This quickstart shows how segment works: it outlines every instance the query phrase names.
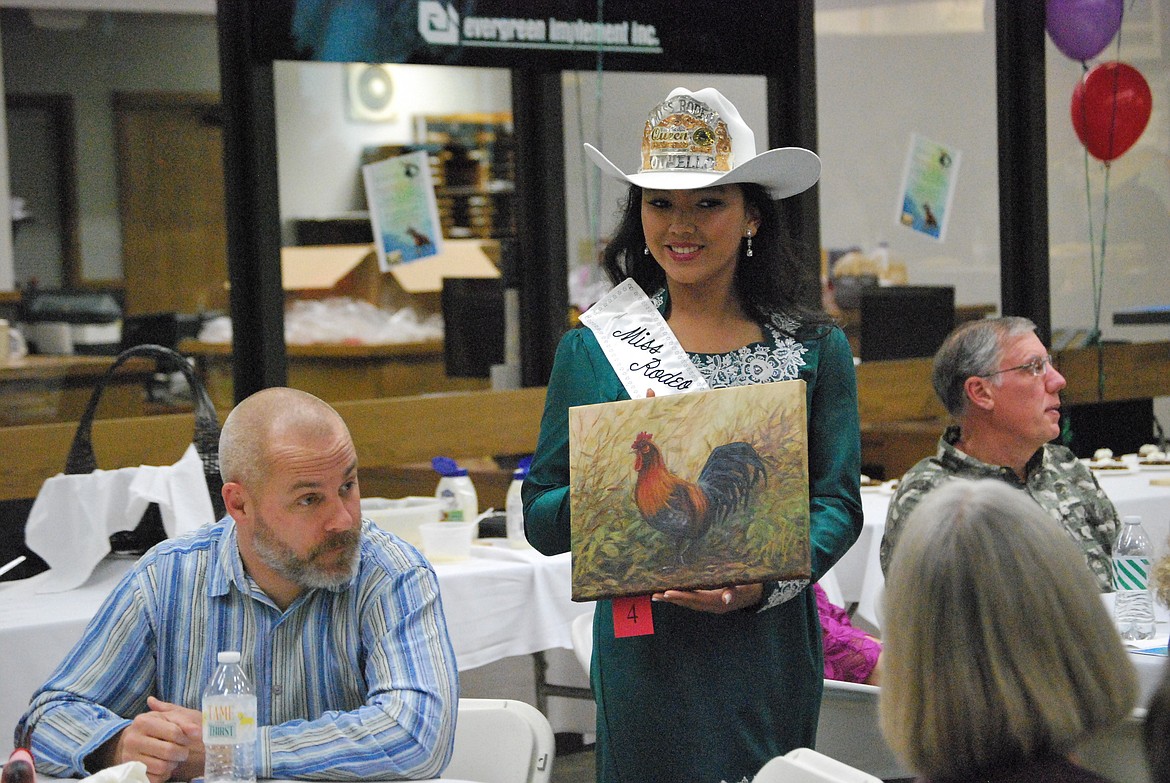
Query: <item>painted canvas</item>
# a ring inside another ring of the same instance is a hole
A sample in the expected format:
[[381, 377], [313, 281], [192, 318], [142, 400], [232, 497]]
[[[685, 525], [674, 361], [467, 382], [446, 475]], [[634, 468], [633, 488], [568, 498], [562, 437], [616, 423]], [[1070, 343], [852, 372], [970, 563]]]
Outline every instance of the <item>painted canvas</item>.
[[570, 408], [570, 491], [573, 601], [650, 594], [665, 589], [701, 589], [809, 576], [807, 433], [804, 380], [787, 381]]

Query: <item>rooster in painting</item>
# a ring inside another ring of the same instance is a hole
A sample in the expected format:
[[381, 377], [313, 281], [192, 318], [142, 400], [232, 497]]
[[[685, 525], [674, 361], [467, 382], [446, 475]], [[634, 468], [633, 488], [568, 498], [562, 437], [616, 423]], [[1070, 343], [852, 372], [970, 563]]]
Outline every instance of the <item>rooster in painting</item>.
[[670, 537], [677, 547], [680, 564], [685, 564], [684, 554], [695, 542], [706, 534], [713, 524], [721, 522], [736, 511], [747, 506], [752, 492], [760, 482], [766, 483], [766, 469], [762, 458], [750, 444], [742, 441], [725, 444], [713, 449], [695, 482], [688, 481], [670, 472], [667, 468], [660, 450], [648, 432], [638, 434], [631, 448], [635, 455], [634, 468], [637, 474], [633, 497], [641, 515], [648, 525]]

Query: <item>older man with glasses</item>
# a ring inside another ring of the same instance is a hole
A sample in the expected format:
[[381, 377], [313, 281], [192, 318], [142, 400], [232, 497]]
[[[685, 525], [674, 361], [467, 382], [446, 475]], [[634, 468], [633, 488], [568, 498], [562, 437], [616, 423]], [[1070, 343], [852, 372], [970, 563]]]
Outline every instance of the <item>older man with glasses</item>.
[[945, 430], [935, 455], [920, 461], [903, 476], [889, 507], [880, 555], [883, 572], [887, 570], [903, 524], [926, 493], [954, 478], [996, 478], [1026, 493], [1064, 528], [1080, 548], [1103, 593], [1112, 590], [1111, 548], [1119, 527], [1117, 512], [1088, 468], [1065, 447], [1049, 442], [1060, 434], [1060, 390], [1067, 384], [1036, 334], [1036, 325], [1026, 318], [1006, 317], [965, 323], [952, 332], [935, 355], [932, 377], [934, 390], [956, 423]]

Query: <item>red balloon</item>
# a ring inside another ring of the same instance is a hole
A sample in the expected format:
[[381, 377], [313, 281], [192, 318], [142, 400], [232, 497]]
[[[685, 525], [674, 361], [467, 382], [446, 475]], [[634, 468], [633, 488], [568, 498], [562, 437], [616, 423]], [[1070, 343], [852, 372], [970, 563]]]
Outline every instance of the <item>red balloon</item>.
[[1090, 69], [1074, 89], [1071, 106], [1072, 125], [1078, 137], [1090, 154], [1102, 161], [1109, 162], [1123, 154], [1138, 140], [1147, 125], [1151, 112], [1152, 97], [1149, 85], [1139, 71], [1123, 62], [1102, 62]]

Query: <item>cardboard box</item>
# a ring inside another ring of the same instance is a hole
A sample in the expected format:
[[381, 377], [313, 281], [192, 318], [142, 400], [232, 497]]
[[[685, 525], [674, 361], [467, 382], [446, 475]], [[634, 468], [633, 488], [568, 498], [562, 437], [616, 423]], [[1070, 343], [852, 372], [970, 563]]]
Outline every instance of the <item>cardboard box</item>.
[[442, 252], [435, 256], [393, 266], [388, 273], [380, 273], [374, 244], [283, 247], [281, 257], [283, 286], [287, 296], [304, 299], [316, 299], [338, 296], [349, 296], [394, 310], [409, 306], [424, 313], [440, 312], [440, 295], [443, 277], [499, 278], [500, 272], [491, 254], [498, 258], [498, 244], [490, 240], [470, 239], [444, 239]]

